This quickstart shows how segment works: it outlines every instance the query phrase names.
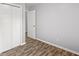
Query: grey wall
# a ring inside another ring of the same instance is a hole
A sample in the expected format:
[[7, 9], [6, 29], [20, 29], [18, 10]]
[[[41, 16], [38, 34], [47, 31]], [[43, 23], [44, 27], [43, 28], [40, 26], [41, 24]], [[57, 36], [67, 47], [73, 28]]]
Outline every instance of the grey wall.
[[71, 50], [79, 51], [79, 4], [33, 4], [31, 5], [30, 3], [31, 6], [28, 5], [30, 4], [26, 4], [31, 8], [28, 9], [30, 10], [34, 10], [32, 9], [36, 10], [37, 14], [36, 18], [37, 16], [37, 37], [43, 40], [48, 41], [52, 43], [54, 43], [66, 48], [73, 49]]

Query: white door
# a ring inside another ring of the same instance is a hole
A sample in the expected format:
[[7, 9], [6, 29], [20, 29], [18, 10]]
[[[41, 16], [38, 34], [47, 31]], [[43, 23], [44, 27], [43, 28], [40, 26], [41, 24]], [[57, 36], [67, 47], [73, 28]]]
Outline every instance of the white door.
[[20, 45], [21, 44], [22, 34], [22, 9], [20, 8], [15, 7], [8, 5], [0, 4], [0, 52], [2, 52], [10, 49], [15, 47], [16, 46]]
[[11, 48], [12, 48], [12, 25], [11, 12], [11, 6], [5, 5], [0, 4], [0, 52], [7, 50]]
[[28, 11], [27, 14], [27, 36], [33, 38], [35, 38], [35, 34], [36, 30], [35, 25], [36, 27], [35, 19], [36, 21], [35, 16], [35, 10], [31, 11]]
[[11, 7], [12, 14], [11, 12], [12, 18], [11, 16], [12, 20], [12, 37], [13, 35], [12, 40], [13, 38], [12, 42], [14, 47], [20, 45], [21, 44], [22, 34], [22, 26], [21, 28], [22, 24], [22, 10], [20, 6], [20, 8], [16, 7]]

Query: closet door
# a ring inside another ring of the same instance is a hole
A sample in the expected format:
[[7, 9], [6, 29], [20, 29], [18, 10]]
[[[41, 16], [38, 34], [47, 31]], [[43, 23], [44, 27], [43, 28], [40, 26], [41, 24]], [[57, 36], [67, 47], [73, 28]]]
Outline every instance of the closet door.
[[22, 36], [22, 8], [14, 7], [9, 5], [1, 4], [0, 5], [0, 52], [4, 52], [5, 51], [13, 48], [21, 44]]
[[7, 50], [11, 48], [12, 48], [12, 25], [11, 12], [11, 6], [0, 4], [0, 52]]
[[14, 47], [17, 46], [21, 44], [21, 39], [22, 35], [21, 31], [22, 32], [21, 28], [22, 29], [21, 27], [22, 23], [22, 8], [15, 7], [11, 7], [12, 11], [11, 9], [12, 13], [12, 25], [13, 23], [12, 28], [13, 28], [12, 31], [13, 35], [12, 33], [13, 37], [13, 42], [12, 42]]

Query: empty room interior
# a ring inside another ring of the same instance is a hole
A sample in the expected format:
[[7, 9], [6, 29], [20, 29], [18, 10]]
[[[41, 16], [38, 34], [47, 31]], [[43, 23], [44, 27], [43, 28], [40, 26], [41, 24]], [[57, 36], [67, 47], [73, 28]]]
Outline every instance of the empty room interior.
[[79, 3], [0, 3], [0, 56], [79, 56]]

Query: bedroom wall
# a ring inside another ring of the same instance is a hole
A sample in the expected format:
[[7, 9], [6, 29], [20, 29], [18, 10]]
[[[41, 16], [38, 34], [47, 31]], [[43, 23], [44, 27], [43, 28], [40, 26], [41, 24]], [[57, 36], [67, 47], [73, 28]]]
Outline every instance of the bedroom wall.
[[36, 19], [37, 17], [37, 38], [47, 41], [49, 41], [49, 42], [57, 44], [61, 46], [72, 50], [77, 51], [79, 52], [79, 4], [33, 4], [31, 5], [30, 3], [31, 6], [28, 5], [30, 4], [26, 4], [31, 8], [28, 9], [31, 10], [36, 10], [37, 14]]

